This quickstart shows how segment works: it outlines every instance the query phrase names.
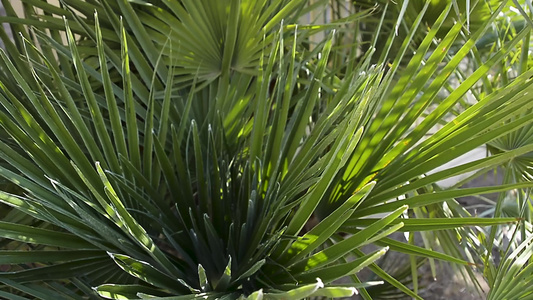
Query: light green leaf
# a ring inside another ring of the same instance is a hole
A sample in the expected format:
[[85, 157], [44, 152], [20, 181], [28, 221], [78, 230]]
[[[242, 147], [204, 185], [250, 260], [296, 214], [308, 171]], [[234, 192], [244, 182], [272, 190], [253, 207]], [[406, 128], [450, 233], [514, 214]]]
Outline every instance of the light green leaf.
[[314, 284], [305, 285], [283, 293], [267, 293], [263, 294], [263, 299], [267, 300], [270, 299], [274, 300], [279, 299], [279, 300], [284, 299], [301, 299], [309, 297], [319, 289], [324, 287], [324, 285], [320, 279], [316, 278], [317, 282]]
[[176, 280], [161, 272], [148, 263], [146, 262], [135, 259], [126, 255], [118, 254], [108, 253], [118, 266], [131, 275], [157, 287], [180, 293], [185, 293], [189, 290]]

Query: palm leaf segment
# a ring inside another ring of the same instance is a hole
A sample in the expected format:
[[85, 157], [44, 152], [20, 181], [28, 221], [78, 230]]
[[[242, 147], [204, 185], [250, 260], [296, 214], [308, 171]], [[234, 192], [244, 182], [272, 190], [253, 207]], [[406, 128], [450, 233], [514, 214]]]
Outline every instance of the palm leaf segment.
[[[282, 19], [290, 25], [296, 20], [305, 3], [301, 0], [283, 1], [234, 1], [229, 7], [226, 2], [196, 1], [95, 1], [88, 2], [67, 0], [61, 2], [62, 6], [54, 6], [45, 2], [33, 1], [24, 2], [28, 19], [8, 19], [14, 23], [21, 22], [38, 27], [62, 31], [64, 27], [61, 19], [49, 14], [65, 16], [73, 32], [82, 36], [77, 43], [89, 47], [94, 44], [95, 34], [94, 30], [95, 20], [94, 13], [97, 12], [102, 29], [102, 38], [105, 42], [106, 52], [114, 63], [119, 63], [120, 45], [120, 16], [125, 19], [127, 39], [131, 39], [129, 50], [137, 71], [146, 85], [151, 83], [152, 68], [156, 67], [159, 80], [167, 77], [166, 70], [169, 66], [177, 66], [173, 74], [180, 79], [174, 82], [192, 82], [193, 78], [202, 81], [212, 81], [231, 72], [239, 72], [257, 75], [256, 67], [267, 43], [272, 42], [274, 29]], [[9, 1], [3, 1], [8, 11], [12, 9]], [[43, 9], [47, 14], [36, 14], [36, 9]]]

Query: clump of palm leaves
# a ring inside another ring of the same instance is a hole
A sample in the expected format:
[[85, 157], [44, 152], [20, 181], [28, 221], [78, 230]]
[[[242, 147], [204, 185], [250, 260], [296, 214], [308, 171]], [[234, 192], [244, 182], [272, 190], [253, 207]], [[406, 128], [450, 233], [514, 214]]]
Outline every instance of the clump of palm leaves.
[[[485, 226], [522, 222], [516, 218], [482, 218], [448, 214], [441, 208], [455, 204], [455, 197], [532, 187], [530, 182], [509, 183], [496, 187], [440, 190], [435, 182], [471, 171], [493, 168], [533, 150], [531, 144], [427, 175], [431, 171], [477, 147], [531, 124], [531, 68], [491, 93], [452, 120], [443, 119], [515, 45], [531, 33], [528, 24], [442, 100], [439, 93], [506, 5], [504, 1], [475, 32], [465, 32], [465, 20], [458, 20], [439, 42], [435, 42], [455, 2], [447, 4], [422, 40], [413, 45], [412, 38], [424, 28], [422, 21], [429, 1], [415, 17], [412, 28], [396, 50], [394, 33], [378, 43], [374, 38], [369, 47], [353, 40], [348, 51], [334, 47], [336, 37], [348, 22], [362, 22], [374, 11], [363, 11], [326, 24], [296, 24], [301, 16], [328, 4], [324, 1], [310, 5], [305, 1], [187, 1], [64, 0], [58, 5], [32, 0], [23, 0], [26, 18], [16, 18], [9, 1], [3, 1], [16, 39], [12, 44], [1, 31], [7, 50], [1, 54], [0, 175], [4, 179], [0, 201], [9, 208], [0, 223], [2, 297], [17, 299], [37, 298], [184, 299], [202, 298], [299, 299], [309, 297], [349, 297], [359, 292], [364, 299], [372, 299], [370, 287], [381, 282], [365, 282], [357, 273], [367, 267], [389, 285], [417, 300], [417, 257], [453, 262], [471, 274], [474, 261], [459, 250], [461, 243], [476, 244], [463, 226]], [[412, 255], [412, 289], [380, 267], [378, 259], [391, 250]], [[437, 232], [447, 229], [464, 235], [436, 234], [437, 242], [454, 244], [441, 252], [387, 237], [393, 232]], [[466, 35], [463, 47], [449, 53], [461, 34]], [[363, 245], [378, 245], [377, 251], [365, 253]], [[418, 47], [403, 66], [409, 47]], [[438, 123], [443, 127], [435, 133], [427, 135]], [[325, 33], [325, 38], [316, 43], [316, 33]], [[382, 17], [375, 30], [379, 32], [385, 21]], [[382, 46], [376, 59], [374, 46]]]

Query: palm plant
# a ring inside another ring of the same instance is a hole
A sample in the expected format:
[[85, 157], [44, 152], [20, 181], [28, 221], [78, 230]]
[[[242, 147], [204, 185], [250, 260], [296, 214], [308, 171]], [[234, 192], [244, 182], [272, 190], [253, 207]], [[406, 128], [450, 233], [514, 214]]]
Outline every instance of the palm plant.
[[[480, 197], [485, 203], [482, 214], [494, 216], [512, 216], [526, 220], [525, 224], [493, 227], [483, 234], [484, 250], [478, 254], [483, 258], [484, 274], [491, 289], [495, 291], [500, 290], [513, 280], [517, 283], [522, 279], [512, 279], [514, 272], [507, 272], [510, 262], [523, 248], [527, 248], [530, 234], [531, 210], [530, 187], [518, 190], [501, 192], [496, 201]], [[498, 22], [494, 24], [492, 30], [479, 42], [477, 51], [473, 51], [467, 61], [468, 69], [457, 72], [456, 77], [459, 81], [465, 79], [465, 74], [478, 67], [482, 59], [490, 55], [505, 45], [506, 41], [516, 37], [523, 27], [531, 8], [530, 4], [513, 1], [514, 10], [505, 12]], [[479, 101], [492, 91], [506, 85], [511, 80], [526, 72], [531, 63], [529, 58], [530, 36], [525, 36], [520, 43], [510, 49], [509, 54], [489, 71], [477, 88], [473, 89], [468, 101], [462, 102], [458, 109], [460, 111]], [[495, 169], [486, 169], [476, 173], [470, 178], [491, 172], [502, 178], [503, 183], [512, 183], [527, 182], [531, 180], [531, 151], [516, 157]], [[532, 141], [531, 125], [518, 130], [489, 142], [486, 146], [488, 155], [500, 153], [526, 145], [530, 145]], [[522, 259], [531, 255], [526, 252], [522, 254]], [[520, 296], [509, 294], [511, 298]], [[494, 247], [496, 251], [488, 251]], [[457, 184], [464, 183], [468, 178]], [[492, 297], [498, 293], [491, 293]]]
[[[472, 264], [459, 251], [449, 255], [386, 237], [395, 231], [420, 232], [520, 222], [517, 218], [436, 217], [433, 207], [442, 203], [452, 206], [456, 197], [531, 187], [530, 181], [486, 188], [439, 190], [433, 183], [462, 173], [498, 166], [533, 150], [531, 144], [428, 175], [430, 171], [489, 141], [531, 124], [530, 78], [533, 70], [527, 70], [450, 121], [442, 118], [519, 42], [531, 33], [529, 24], [490, 57], [442, 101], [437, 95], [506, 4], [502, 3], [445, 65], [441, 66], [465, 25], [459, 21], [436, 45], [435, 40], [453, 6], [449, 2], [404, 68], [400, 66], [430, 2], [420, 11], [397, 53], [390, 53], [396, 37], [390, 34], [377, 59], [372, 48], [360, 58], [355, 42], [347, 55], [336, 55], [333, 30], [319, 45], [310, 45], [308, 36], [366, 16], [366, 11], [324, 26], [296, 26], [299, 15], [327, 4], [323, 1], [308, 7], [304, 1], [264, 1], [257, 7], [250, 1], [221, 1], [210, 7], [207, 1], [62, 1], [61, 7], [34, 0], [24, 0], [27, 18], [17, 19], [5, 1], [13, 30], [20, 34], [13, 44], [6, 38], [7, 54], [2, 53], [0, 126], [2, 130], [0, 173], [6, 181], [0, 195], [0, 201], [13, 208], [1, 221], [2, 263], [10, 268], [0, 274], [3, 298], [159, 298], [163, 299], [216, 298], [260, 298], [351, 297], [358, 289], [365, 300], [373, 296], [364, 288], [376, 284], [357, 277], [357, 272], [366, 267], [389, 284], [412, 297], [416, 296], [416, 258], [412, 269], [413, 291], [375, 263], [388, 250], [455, 263], [470, 269]], [[367, 243], [383, 247], [369, 254], [361, 249]], [[425, 136], [438, 122], [446, 124], [435, 134]], [[335, 283], [343, 277], [348, 283]]]
[[[445, 85], [449, 93], [457, 87], [457, 83], [465, 80], [475, 71], [483, 66], [485, 60], [504, 47], [508, 46], [507, 42], [517, 36], [529, 19], [528, 12], [532, 5], [526, 1], [508, 1], [492, 26], [476, 43], [469, 56], [463, 63], [463, 67], [455, 70], [454, 78]], [[530, 65], [529, 52], [530, 36], [526, 35], [521, 42], [517, 43], [483, 78], [481, 83], [468, 94], [451, 113], [458, 115], [474, 103], [479, 101], [497, 89], [507, 85], [511, 79], [527, 71]], [[505, 216], [523, 218], [530, 223], [531, 217], [530, 188], [502, 192], [497, 202], [477, 195], [487, 205], [477, 205], [481, 210], [481, 215]], [[495, 8], [502, 3], [498, 1], [465, 1], [452, 4], [452, 10], [437, 36], [441, 36], [453, 26], [455, 20], [464, 20], [466, 31], [475, 31], [485, 22]], [[506, 236], [516, 228], [515, 223], [507, 226], [495, 227], [488, 231], [461, 233], [464, 237], [479, 234], [488, 234], [481, 240], [487, 243], [480, 250], [478, 245], [473, 249], [463, 248], [462, 251], [478, 253], [479, 257], [483, 257], [484, 273], [490, 286], [496, 288], [494, 280], [496, 268], [493, 264], [498, 258], [491, 255], [492, 251], [488, 250], [495, 246], [500, 250], [501, 256], [504, 256]], [[483, 169], [459, 181], [455, 186], [458, 187], [488, 172], [493, 172], [504, 179], [504, 183], [517, 183], [531, 180], [531, 151], [514, 158], [510, 161], [494, 169], [489, 168]], [[424, 1], [405, 1], [395, 9], [388, 11], [388, 31], [396, 30], [401, 37], [406, 35], [406, 29], [411, 27], [417, 14], [424, 8]], [[485, 145], [489, 154], [502, 152], [532, 144], [531, 125], [491, 141]], [[422, 20], [429, 25], [433, 23], [449, 1], [431, 1]], [[431, 213], [443, 216], [470, 215], [461, 205], [453, 205], [443, 212], [439, 207]], [[518, 247], [521, 241], [530, 234], [524, 225], [519, 227], [521, 231], [510, 245]], [[441, 231], [437, 235], [446, 235], [448, 240], [458, 233]], [[370, 7], [376, 2], [357, 2], [360, 7]], [[454, 47], [453, 53], [464, 40], [459, 38]], [[450, 249], [443, 249], [447, 252], [456, 252], [455, 246]], [[394, 23], [398, 15], [406, 16]], [[448, 61], [452, 59], [451, 55], [444, 60]], [[339, 7], [338, 3], [343, 1], [332, 1]], [[424, 35], [421, 31], [418, 41]], [[442, 236], [438, 239], [446, 239]]]
[[[488, 295], [487, 299], [524, 299], [530, 296], [532, 292], [532, 288], [526, 283], [531, 281], [533, 275], [531, 272], [531, 265], [527, 262], [532, 258], [531, 239], [533, 238], [531, 235], [512, 251], [508, 247], [507, 252], [498, 267], [498, 270], [492, 270], [492, 274], [496, 274], [494, 280], [493, 287]], [[516, 230], [514, 234], [518, 233], [520, 231]], [[528, 228], [530, 232], [532, 228]]]

